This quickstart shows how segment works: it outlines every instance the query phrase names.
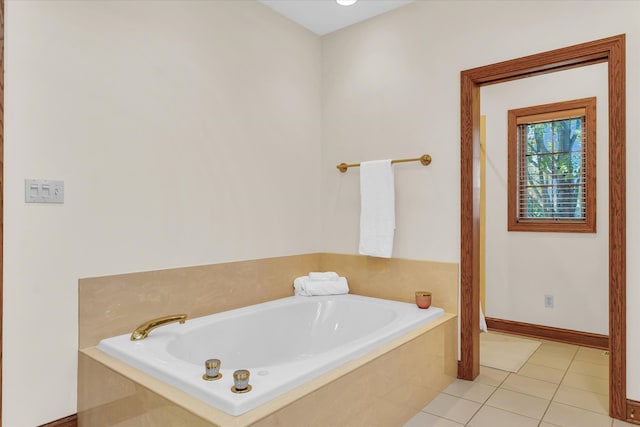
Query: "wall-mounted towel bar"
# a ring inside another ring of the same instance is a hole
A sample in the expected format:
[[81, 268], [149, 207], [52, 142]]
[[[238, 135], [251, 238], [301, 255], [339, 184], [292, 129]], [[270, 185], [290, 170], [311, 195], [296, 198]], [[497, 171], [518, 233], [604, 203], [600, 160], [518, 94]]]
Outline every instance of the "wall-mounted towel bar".
[[[432, 159], [429, 154], [425, 154], [418, 158], [400, 159], [392, 160], [391, 162], [392, 164], [397, 163], [409, 162], [420, 161], [422, 165], [426, 166], [430, 164]], [[361, 163], [354, 164], [350, 164], [342, 163], [336, 166], [340, 172], [345, 173], [349, 167], [359, 167]]]

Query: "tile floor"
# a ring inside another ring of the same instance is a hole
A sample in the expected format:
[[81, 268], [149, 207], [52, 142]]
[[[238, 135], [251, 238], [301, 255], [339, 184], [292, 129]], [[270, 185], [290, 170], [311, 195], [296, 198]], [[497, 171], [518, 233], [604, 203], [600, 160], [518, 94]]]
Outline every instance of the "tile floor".
[[479, 376], [473, 381], [456, 380], [408, 422], [403, 427], [558, 427], [621, 427], [634, 425], [608, 417], [608, 356], [601, 350], [541, 340], [542, 344], [517, 373], [513, 373], [481, 366]]

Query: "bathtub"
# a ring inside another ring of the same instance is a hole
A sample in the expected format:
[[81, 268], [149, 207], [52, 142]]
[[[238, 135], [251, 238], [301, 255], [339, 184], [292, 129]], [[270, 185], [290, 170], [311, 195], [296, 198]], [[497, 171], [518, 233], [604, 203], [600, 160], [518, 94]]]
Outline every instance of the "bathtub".
[[[413, 304], [360, 296], [350, 294], [324, 297], [291, 297], [189, 320], [184, 325], [172, 324], [153, 330], [147, 339], [140, 341], [130, 341], [129, 334], [104, 339], [96, 346], [99, 350], [167, 383], [231, 415], [241, 415], [298, 386], [366, 353], [380, 345], [388, 342], [443, 315], [444, 311], [439, 308], [419, 309]], [[252, 390], [244, 394], [231, 393], [233, 382], [232, 372], [238, 369], [250, 369]], [[222, 380], [214, 381], [203, 381], [204, 361], [211, 358], [221, 359]]]

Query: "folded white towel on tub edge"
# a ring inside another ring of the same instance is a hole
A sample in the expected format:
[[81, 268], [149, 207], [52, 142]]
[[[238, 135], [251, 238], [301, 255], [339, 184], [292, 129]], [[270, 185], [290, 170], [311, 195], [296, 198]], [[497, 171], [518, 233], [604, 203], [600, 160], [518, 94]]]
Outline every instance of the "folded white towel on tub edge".
[[345, 294], [349, 293], [349, 289], [347, 279], [344, 277], [339, 277], [333, 280], [310, 280], [308, 276], [304, 276], [294, 279], [294, 289], [295, 295], [306, 296], [313, 296], [334, 295]]

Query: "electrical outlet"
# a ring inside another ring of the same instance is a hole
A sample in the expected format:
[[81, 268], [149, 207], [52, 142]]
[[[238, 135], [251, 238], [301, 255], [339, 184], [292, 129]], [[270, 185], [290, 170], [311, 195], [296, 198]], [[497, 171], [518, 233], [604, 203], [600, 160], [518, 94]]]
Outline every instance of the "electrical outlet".
[[544, 307], [547, 308], [553, 308], [554, 306], [554, 296], [552, 295], [544, 295]]
[[64, 181], [25, 179], [25, 203], [55, 203], [60, 204], [64, 203]]

